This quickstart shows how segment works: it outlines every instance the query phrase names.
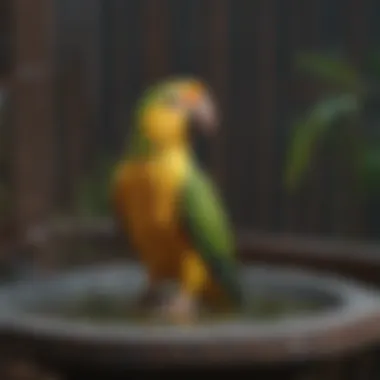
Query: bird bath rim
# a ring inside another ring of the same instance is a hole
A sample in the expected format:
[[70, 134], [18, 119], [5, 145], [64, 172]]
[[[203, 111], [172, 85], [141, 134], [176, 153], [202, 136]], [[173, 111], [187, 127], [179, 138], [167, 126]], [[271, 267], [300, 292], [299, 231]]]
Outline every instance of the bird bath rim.
[[[80, 352], [82, 360], [84, 356], [84, 351], [91, 352], [90, 360], [96, 355], [100, 363], [113, 361], [123, 365], [129, 362], [141, 363], [145, 361], [161, 363], [176, 361], [183, 363], [203, 362], [208, 363], [217, 361], [230, 362], [242, 361], [303, 360], [308, 356], [329, 354], [336, 351], [358, 347], [364, 345], [380, 336], [380, 296], [375, 290], [343, 278], [295, 269], [260, 265], [242, 266], [242, 274], [256, 281], [260, 278], [268, 283], [274, 281], [293, 284], [294, 289], [299, 288], [314, 289], [320, 293], [325, 293], [340, 300], [336, 306], [307, 315], [300, 315], [268, 321], [248, 321], [203, 323], [190, 326], [160, 325], [150, 325], [124, 322], [109, 324], [67, 320], [49, 316], [35, 315], [17, 308], [17, 300], [27, 297], [27, 293], [42, 289], [54, 291], [54, 284], [59, 287], [71, 281], [88, 285], [97, 279], [96, 283], [104, 286], [106, 279], [117, 278], [133, 273], [142, 273], [138, 265], [131, 263], [124, 264], [94, 265], [54, 276], [49, 279], [21, 281], [17, 284], [4, 287], [0, 292], [0, 325], [6, 335], [24, 340], [35, 339], [45, 346], [59, 347], [61, 355], [72, 356], [74, 351]], [[144, 278], [139, 274], [141, 283], [135, 281], [135, 290], [139, 288]]]

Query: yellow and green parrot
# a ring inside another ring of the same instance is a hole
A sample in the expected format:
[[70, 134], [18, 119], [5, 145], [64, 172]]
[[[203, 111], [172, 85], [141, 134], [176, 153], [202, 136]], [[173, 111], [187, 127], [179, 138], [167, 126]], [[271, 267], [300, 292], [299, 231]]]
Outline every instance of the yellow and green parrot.
[[221, 305], [238, 306], [241, 301], [241, 294], [237, 273], [233, 235], [220, 198], [211, 181], [197, 164], [189, 136], [190, 121], [195, 120], [205, 133], [215, 131], [217, 126], [216, 108], [208, 90], [201, 81], [191, 78], [173, 78], [162, 82], [148, 89], [139, 102], [131, 135], [125, 155], [116, 168], [112, 183], [112, 200], [117, 218], [139, 255], [148, 275], [148, 286], [141, 299], [152, 300], [160, 287], [167, 280], [176, 280], [179, 286], [177, 293], [160, 308], [171, 321], [188, 321], [196, 317], [201, 300], [210, 305]]

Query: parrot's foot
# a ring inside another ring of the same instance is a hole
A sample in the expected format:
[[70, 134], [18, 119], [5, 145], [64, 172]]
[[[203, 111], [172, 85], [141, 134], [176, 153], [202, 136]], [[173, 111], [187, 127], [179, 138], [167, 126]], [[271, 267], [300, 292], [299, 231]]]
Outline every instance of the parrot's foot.
[[159, 313], [162, 317], [174, 323], [189, 323], [193, 322], [196, 318], [198, 313], [198, 309], [196, 300], [188, 294], [180, 293], [175, 296], [163, 305], [161, 307]]

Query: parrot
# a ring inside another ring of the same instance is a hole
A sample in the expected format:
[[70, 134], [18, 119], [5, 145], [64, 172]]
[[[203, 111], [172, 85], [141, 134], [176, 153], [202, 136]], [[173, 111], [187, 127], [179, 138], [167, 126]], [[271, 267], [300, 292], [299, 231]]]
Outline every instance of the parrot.
[[113, 171], [111, 182], [111, 197], [115, 218], [129, 238], [147, 275], [147, 285], [141, 296], [142, 303], [156, 299], [160, 288], [166, 281], [175, 281], [178, 285], [177, 291], [158, 308], [169, 320], [182, 322], [193, 320], [198, 314], [201, 301], [212, 307], [218, 305], [235, 308], [241, 304], [241, 289], [238, 277], [234, 238], [226, 211], [216, 186], [197, 161], [190, 136], [190, 128], [197, 128], [206, 136], [212, 137], [218, 129], [218, 117], [215, 103], [208, 87], [198, 78], [177, 77], [166, 78], [146, 89], [138, 101], [132, 118], [131, 129], [126, 148]]

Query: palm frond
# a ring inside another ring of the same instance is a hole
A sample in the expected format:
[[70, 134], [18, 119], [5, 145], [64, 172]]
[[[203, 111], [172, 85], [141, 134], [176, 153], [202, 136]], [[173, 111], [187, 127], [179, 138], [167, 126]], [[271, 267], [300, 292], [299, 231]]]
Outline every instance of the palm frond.
[[296, 69], [310, 75], [314, 76], [316, 79], [321, 80], [339, 87], [345, 91], [361, 91], [364, 87], [364, 82], [359, 73], [351, 64], [342, 58], [330, 56], [325, 54], [320, 54], [312, 52], [304, 52], [298, 54], [295, 61]]
[[348, 117], [357, 113], [360, 106], [358, 98], [354, 95], [350, 94], [343, 94], [325, 99], [319, 102], [302, 118], [295, 123], [294, 130], [287, 156], [284, 179], [286, 189], [291, 192], [298, 186], [304, 174], [310, 165], [311, 159], [316, 145], [326, 134], [334, 124], [338, 120], [344, 117]]

